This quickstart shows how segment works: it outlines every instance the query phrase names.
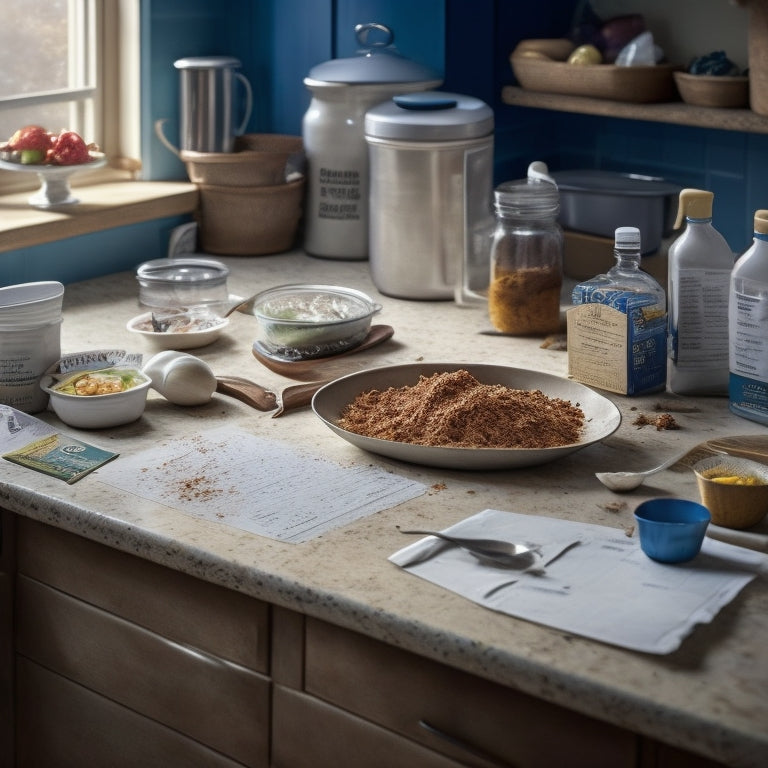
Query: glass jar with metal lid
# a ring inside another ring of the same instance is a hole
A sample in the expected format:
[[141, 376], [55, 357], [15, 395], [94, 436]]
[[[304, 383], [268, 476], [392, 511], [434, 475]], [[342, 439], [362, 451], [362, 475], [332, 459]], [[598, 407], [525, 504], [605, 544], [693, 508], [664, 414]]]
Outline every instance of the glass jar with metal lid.
[[496, 330], [513, 335], [551, 334], [560, 330], [560, 301], [562, 282], [563, 234], [557, 219], [559, 208], [559, 193], [556, 185], [547, 174], [546, 165], [537, 162], [530, 165], [527, 178], [501, 184], [494, 191], [496, 224], [491, 246], [491, 277], [488, 300], [490, 320]]

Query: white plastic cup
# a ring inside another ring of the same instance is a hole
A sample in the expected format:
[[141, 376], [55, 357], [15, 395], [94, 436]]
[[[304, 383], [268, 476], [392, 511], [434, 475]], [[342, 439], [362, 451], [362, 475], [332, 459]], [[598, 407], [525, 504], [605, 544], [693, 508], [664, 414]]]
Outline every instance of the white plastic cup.
[[61, 283], [52, 281], [16, 285], [0, 288], [0, 403], [31, 414], [46, 410], [49, 396], [39, 386], [42, 376], [61, 356], [60, 336], [64, 287]]

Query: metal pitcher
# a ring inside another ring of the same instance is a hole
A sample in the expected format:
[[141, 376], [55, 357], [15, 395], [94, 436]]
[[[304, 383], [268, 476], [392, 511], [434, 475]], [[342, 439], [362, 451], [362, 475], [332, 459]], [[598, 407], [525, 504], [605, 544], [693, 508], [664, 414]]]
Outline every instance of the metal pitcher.
[[[235, 137], [243, 133], [252, 112], [253, 99], [251, 86], [247, 78], [235, 70], [241, 66], [239, 59], [223, 56], [207, 57], [187, 57], [175, 61], [174, 65], [180, 72], [180, 151], [211, 153], [228, 153], [233, 151]], [[245, 90], [246, 105], [244, 117], [239, 125], [235, 127], [234, 93], [236, 80], [241, 82]], [[164, 120], [158, 120], [155, 127], [158, 138], [174, 153], [179, 154], [179, 150], [163, 135]]]

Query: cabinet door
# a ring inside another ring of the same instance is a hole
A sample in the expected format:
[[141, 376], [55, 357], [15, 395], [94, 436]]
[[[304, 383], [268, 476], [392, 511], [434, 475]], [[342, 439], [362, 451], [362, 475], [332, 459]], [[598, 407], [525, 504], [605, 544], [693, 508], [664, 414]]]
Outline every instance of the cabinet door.
[[385, 729], [304, 694], [281, 686], [274, 686], [273, 706], [272, 768], [460, 768], [464, 764], [456, 762]]
[[[268, 752], [269, 682], [265, 677], [193, 647], [175, 642], [20, 574], [17, 578], [17, 653], [97, 693], [250, 766], [263, 765]], [[120, 726], [116, 723], [111, 728], [116, 731]]]
[[47, 670], [20, 656], [17, 667], [19, 685], [18, 710], [19, 728], [16, 765], [26, 768], [84, 768], [88, 766], [108, 766], [112, 768], [171, 768], [177, 766], [185, 768], [242, 768], [242, 764], [231, 760], [170, 728], [166, 727]]
[[567, 765], [571, 768], [617, 768], [635, 766], [639, 749], [639, 738], [627, 731], [373, 640], [313, 619], [307, 619], [306, 627], [305, 692], [470, 765], [484, 766], [491, 764], [535, 768], [552, 765]]
[[268, 606], [263, 602], [143, 559], [29, 519], [19, 517], [18, 521], [17, 567], [19, 572], [177, 642], [195, 647], [258, 672], [267, 673], [269, 653], [268, 624]]

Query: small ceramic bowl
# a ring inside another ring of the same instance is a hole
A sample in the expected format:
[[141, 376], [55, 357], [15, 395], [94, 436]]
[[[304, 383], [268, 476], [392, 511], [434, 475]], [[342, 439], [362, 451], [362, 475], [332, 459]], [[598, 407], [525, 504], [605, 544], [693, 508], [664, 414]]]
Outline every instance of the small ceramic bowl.
[[693, 467], [696, 476], [702, 503], [709, 509], [713, 524], [725, 527], [739, 529], [749, 528], [760, 522], [768, 513], [768, 465], [742, 458], [729, 456], [713, 456], [696, 463]]
[[749, 104], [749, 81], [747, 76], [728, 76], [698, 75], [674, 71], [673, 75], [679, 92], [683, 101], [691, 105], [718, 108], [746, 108]]
[[[166, 311], [162, 318], [171, 318], [171, 322], [166, 326], [164, 322], [159, 326], [166, 330], [155, 330], [152, 321], [152, 312], [145, 313], [132, 318], [126, 325], [127, 331], [141, 336], [154, 350], [179, 350], [199, 348], [209, 345], [218, 339], [229, 324], [229, 319], [210, 314], [206, 316], [191, 314], [180, 311], [170, 314]], [[173, 320], [174, 316], [178, 318], [177, 322]]]
[[[58, 362], [43, 375], [40, 386], [49, 396], [50, 407], [64, 423], [74, 427], [86, 429], [99, 429], [118, 426], [135, 421], [143, 414], [151, 381], [149, 377], [136, 369], [101, 369], [97, 372], [104, 375], [94, 377], [95, 371], [84, 370], [73, 372], [71, 376], [62, 380], [60, 374], [54, 375], [59, 366]], [[130, 382], [129, 388], [105, 394], [78, 394], [62, 391], [58, 388], [68, 383], [72, 384], [74, 379], [81, 380], [88, 375], [101, 381], [121, 379]]]
[[675, 498], [660, 498], [648, 500], [639, 505], [635, 511], [634, 515], [637, 522], [641, 548], [646, 555], [654, 560], [665, 563], [681, 563], [693, 559], [700, 551], [707, 527], [710, 521], [710, 514], [707, 508], [697, 502]]
[[383, 308], [365, 294], [357, 290], [335, 286], [302, 284], [279, 286], [260, 293], [254, 301], [253, 311], [258, 323], [258, 333], [255, 343], [256, 348], [268, 354], [287, 360], [309, 359], [328, 356], [349, 350], [361, 343], [370, 331], [372, 316]]

